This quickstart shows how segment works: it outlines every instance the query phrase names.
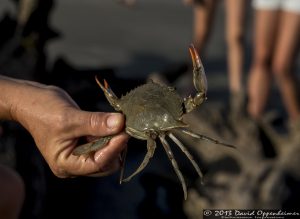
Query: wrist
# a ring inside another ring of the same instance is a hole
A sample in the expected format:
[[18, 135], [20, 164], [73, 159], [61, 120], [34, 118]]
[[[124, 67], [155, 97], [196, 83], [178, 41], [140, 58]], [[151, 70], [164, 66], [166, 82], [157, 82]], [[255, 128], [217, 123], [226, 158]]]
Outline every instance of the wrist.
[[18, 117], [20, 117], [20, 112], [22, 112], [22, 108], [19, 106], [25, 107], [27, 102], [34, 96], [33, 93], [36, 92], [37, 86], [43, 86], [37, 83], [24, 80], [21, 80], [3, 76], [0, 75], [0, 119], [7, 120], [14, 120], [20, 122]]

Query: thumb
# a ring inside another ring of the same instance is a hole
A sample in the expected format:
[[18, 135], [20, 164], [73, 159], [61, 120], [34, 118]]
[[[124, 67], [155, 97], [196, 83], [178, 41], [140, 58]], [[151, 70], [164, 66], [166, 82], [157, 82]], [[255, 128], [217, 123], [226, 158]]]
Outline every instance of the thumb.
[[77, 126], [78, 136], [85, 136], [89, 135], [96, 136], [105, 136], [115, 134], [119, 132], [123, 129], [125, 121], [124, 115], [117, 113], [92, 112], [80, 111], [77, 116], [78, 122]]

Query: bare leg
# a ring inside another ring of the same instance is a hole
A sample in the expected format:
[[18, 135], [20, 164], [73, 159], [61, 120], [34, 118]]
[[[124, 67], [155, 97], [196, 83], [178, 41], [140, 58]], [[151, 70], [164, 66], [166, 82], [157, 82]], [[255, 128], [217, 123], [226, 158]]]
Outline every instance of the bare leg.
[[196, 48], [201, 55], [202, 57], [203, 50], [208, 38], [209, 34], [210, 34], [214, 16], [216, 5], [216, 0], [204, 0], [203, 3], [199, 4], [195, 4], [194, 11], [194, 43]]
[[159, 137], [166, 152], [170, 161], [171, 161], [173, 167], [182, 185], [183, 190], [184, 194], [184, 198], [186, 201], [187, 197], [187, 189], [185, 181], [183, 176], [179, 169], [178, 165], [175, 159], [174, 158], [173, 152], [172, 152], [170, 147], [168, 143], [165, 139], [165, 136], [159, 136]]
[[244, 60], [244, 30], [246, 13], [245, 11], [247, 3], [247, 0], [226, 0], [226, 35], [228, 50], [229, 84], [230, 91], [236, 93], [242, 91], [242, 79]]
[[277, 42], [276, 40], [272, 65], [272, 69], [277, 81], [283, 100], [285, 106], [291, 121], [294, 121], [300, 118], [300, 106], [298, 100], [297, 88], [297, 84], [295, 75], [293, 71], [294, 69], [297, 52], [299, 48], [300, 36], [300, 14], [282, 11], [279, 16], [280, 16], [280, 20], [278, 23]]
[[197, 134], [191, 131], [184, 129], [180, 129], [182, 132], [190, 136], [201, 140], [205, 140], [213, 143], [216, 144], [222, 145], [227, 147], [236, 148], [235, 146], [230, 144], [224, 143], [209, 137], [203, 135]]
[[191, 162], [201, 179], [202, 184], [203, 182], [203, 175], [198, 165], [195, 161], [193, 157], [186, 148], [179, 140], [179, 139], [175, 138], [177, 137], [175, 136], [171, 133], [168, 134], [168, 135], [180, 148], [188, 158]]
[[124, 178], [123, 182], [127, 182], [131, 180], [132, 178], [133, 177], [144, 169], [147, 165], [149, 161], [152, 157], [155, 151], [156, 145], [155, 140], [154, 140], [151, 138], [150, 137], [147, 141], [147, 154], [145, 156], [143, 161], [136, 171], [131, 175], [125, 179]]
[[278, 11], [256, 10], [255, 14], [254, 29], [254, 53], [253, 62], [250, 71], [248, 90], [249, 98], [248, 109], [249, 115], [256, 119], [259, 119], [265, 108], [266, 104], [269, 94], [271, 86], [271, 81], [272, 77], [271, 72], [270, 65], [274, 42], [274, 38], [276, 31], [277, 17]]

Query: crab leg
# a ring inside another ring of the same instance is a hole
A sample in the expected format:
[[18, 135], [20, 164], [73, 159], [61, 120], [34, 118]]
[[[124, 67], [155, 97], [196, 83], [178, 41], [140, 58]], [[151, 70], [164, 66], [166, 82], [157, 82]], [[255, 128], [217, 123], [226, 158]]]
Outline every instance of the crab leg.
[[159, 137], [164, 148], [168, 156], [169, 160], [170, 160], [175, 171], [182, 185], [183, 190], [184, 194], [184, 198], [186, 201], [187, 197], [187, 187], [183, 176], [180, 170], [179, 169], [178, 165], [175, 159], [174, 158], [173, 152], [172, 152], [170, 147], [168, 143], [165, 139], [165, 136], [160, 135]]
[[185, 146], [180, 142], [178, 138], [171, 133], [168, 134], [168, 135], [179, 147], [188, 158], [191, 162], [199, 176], [200, 176], [201, 182], [202, 184], [203, 182], [203, 175], [198, 165], [195, 161], [193, 157], [189, 152]]
[[120, 156], [121, 166], [120, 176], [119, 183], [122, 184], [124, 176], [125, 165], [127, 153], [127, 147], [126, 147]]
[[187, 113], [190, 112], [202, 103], [206, 99], [207, 85], [207, 81], [203, 65], [197, 52], [193, 44], [191, 44], [189, 48], [189, 49], [193, 64], [193, 83], [195, 88], [197, 92], [195, 96], [195, 97], [190, 96], [186, 98], [184, 98], [184, 103], [185, 109]]
[[108, 142], [112, 139], [113, 135], [111, 136], [109, 136], [103, 137], [92, 142], [81, 145], [75, 148], [72, 153], [73, 155], [78, 156], [85, 154], [87, 154], [98, 150], [106, 146]]
[[209, 137], [203, 135], [197, 134], [191, 131], [184, 129], [180, 129], [182, 132], [188, 135], [198, 139], [205, 140], [212, 142], [212, 143], [222, 145], [227, 147], [236, 148], [235, 146], [230, 144], [224, 143]]
[[122, 180], [123, 182], [127, 182], [131, 180], [132, 178], [133, 177], [144, 169], [147, 165], [149, 161], [152, 157], [155, 151], [156, 145], [155, 140], [152, 139], [152, 138], [148, 138], [150, 139], [147, 139], [147, 154], [145, 156], [143, 161], [138, 168], [133, 174], [126, 178], [127, 179]]
[[117, 97], [111, 89], [108, 84], [106, 80], [104, 78], [104, 86], [98, 79], [96, 75], [95, 78], [95, 79], [97, 83], [103, 91], [106, 97], [109, 102], [114, 108], [116, 111], [120, 111], [120, 106], [118, 102], [119, 102]]

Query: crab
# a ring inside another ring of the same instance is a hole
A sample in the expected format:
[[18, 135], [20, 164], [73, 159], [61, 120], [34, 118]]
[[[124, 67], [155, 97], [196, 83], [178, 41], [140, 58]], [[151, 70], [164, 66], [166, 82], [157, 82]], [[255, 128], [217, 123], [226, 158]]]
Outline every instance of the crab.
[[[207, 86], [207, 81], [203, 65], [195, 48], [192, 44], [189, 49], [193, 65], [193, 82], [196, 92], [195, 97], [190, 96], [185, 98], [181, 98], [174, 88], [151, 81], [132, 90], [124, 96], [118, 98], [113, 92], [106, 81], [102, 85], [96, 76], [96, 81], [104, 93], [111, 106], [117, 111], [121, 112], [125, 115], [126, 121], [125, 131], [131, 136], [135, 138], [147, 141], [147, 152], [140, 166], [127, 178], [123, 179], [124, 164], [122, 167], [120, 179], [120, 183], [130, 181], [134, 176], [142, 171], [147, 165], [150, 160], [153, 156], [156, 148], [156, 139], [159, 138], [178, 177], [181, 182], [185, 199], [187, 199], [187, 187], [183, 176], [174, 157], [173, 153], [169, 144], [166, 139], [167, 135], [177, 145], [188, 158], [198, 174], [202, 183], [203, 175], [199, 167], [195, 161], [192, 155], [187, 149], [173, 133], [174, 130], [179, 130], [192, 137], [203, 140], [207, 140], [213, 143], [229, 147], [234, 147], [233, 145], [227, 144], [206, 136], [192, 132], [185, 127], [189, 126], [183, 122], [183, 115], [192, 111], [206, 100]], [[93, 142], [82, 145], [74, 149], [73, 154], [78, 156], [91, 153], [104, 147], [113, 136], [105, 136]]]

